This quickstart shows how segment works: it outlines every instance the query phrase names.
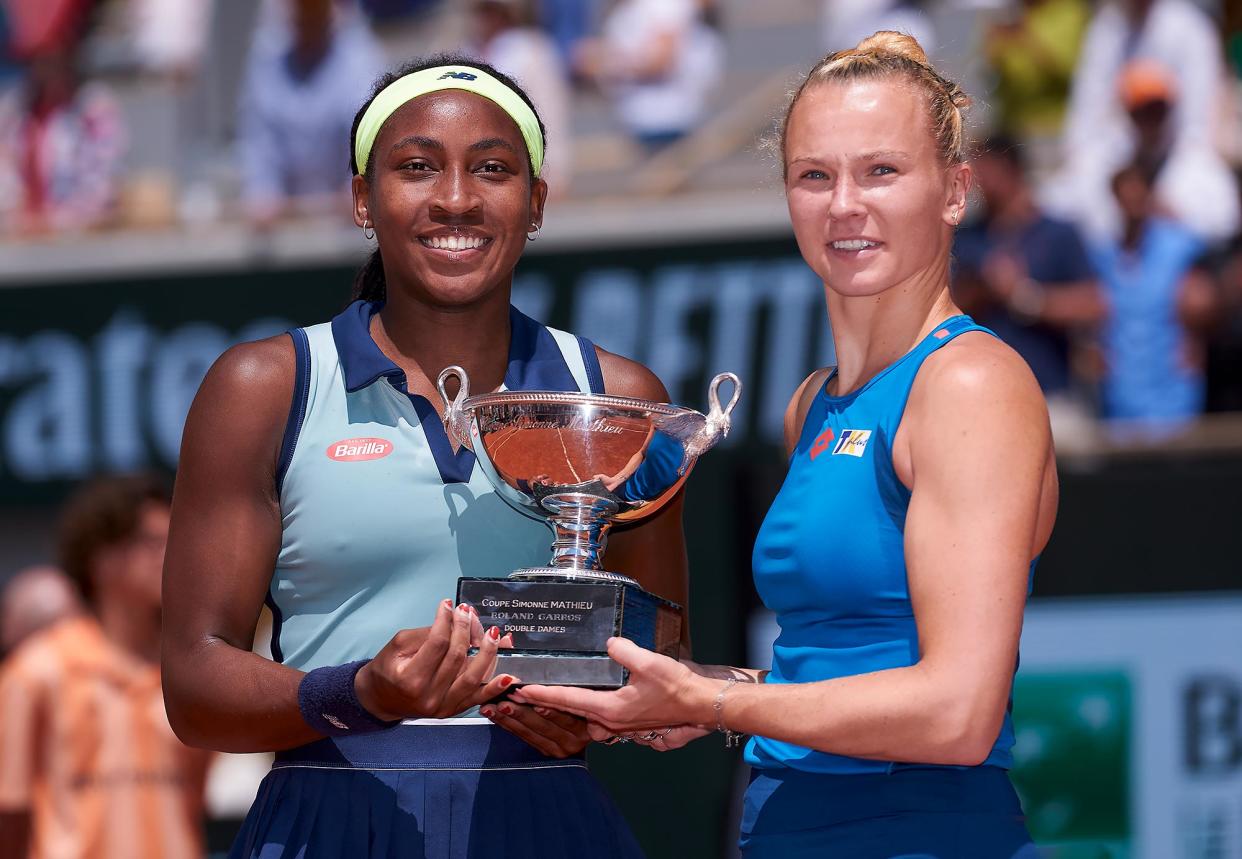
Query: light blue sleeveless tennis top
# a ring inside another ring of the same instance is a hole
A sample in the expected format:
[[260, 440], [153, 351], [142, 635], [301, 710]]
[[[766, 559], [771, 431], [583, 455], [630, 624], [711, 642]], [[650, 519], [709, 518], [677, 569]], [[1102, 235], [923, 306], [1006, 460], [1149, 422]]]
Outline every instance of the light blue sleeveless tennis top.
[[[276, 474], [282, 520], [282, 541], [267, 600], [274, 617], [273, 656], [302, 671], [374, 656], [399, 629], [430, 625], [438, 601], [454, 597], [458, 576], [500, 576], [520, 567], [545, 565], [550, 560], [552, 535], [548, 526], [518, 513], [497, 496], [468, 449], [454, 454], [437, 409], [422, 396], [408, 394], [404, 373], [377, 347], [369, 332], [370, 320], [382, 305], [357, 300], [329, 323], [290, 331], [298, 360], [295, 393]], [[604, 391], [595, 348], [589, 341], [543, 326], [511, 307], [511, 339], [505, 389]]]
[[[855, 391], [843, 397], [828, 396], [822, 387], [810, 407], [784, 482], [761, 527], [753, 551], [754, 580], [761, 599], [777, 615], [779, 630], [767, 683], [811, 682], [913, 665], [919, 659], [918, 634], [908, 588], [904, 549], [904, 525], [911, 494], [895, 474], [891, 449], [916, 375], [926, 357], [967, 331], [988, 331], [963, 314], [945, 321], [912, 350]], [[752, 766], [829, 773], [887, 772], [900, 762], [885, 762], [829, 754], [757, 736], [748, 743], [745, 758]], [[1009, 767], [1012, 760], [1013, 729], [1008, 713], [986, 764]]]

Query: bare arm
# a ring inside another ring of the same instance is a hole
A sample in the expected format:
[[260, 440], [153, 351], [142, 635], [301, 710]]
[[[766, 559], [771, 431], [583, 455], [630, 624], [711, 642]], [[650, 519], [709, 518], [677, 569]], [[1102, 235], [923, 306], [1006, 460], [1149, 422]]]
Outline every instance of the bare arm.
[[293, 394], [295, 356], [289, 337], [282, 336], [230, 348], [209, 371], [188, 415], [183, 438], [164, 573], [163, 684], [169, 719], [178, 736], [189, 745], [234, 752], [270, 751], [296, 746], [320, 738], [301, 718], [296, 695], [303, 673], [251, 653], [254, 632], [280, 546], [281, 522], [274, 481], [280, 442]]
[[1177, 309], [1179, 318], [1186, 330], [1196, 336], [1203, 336], [1210, 333], [1219, 321], [1222, 302], [1213, 279], [1207, 271], [1200, 267], [1191, 269], [1184, 277], [1179, 290], [1177, 301]]
[[[917, 380], [896, 445], [895, 464], [907, 446], [912, 495], [904, 533], [909, 587], [919, 633], [919, 660], [911, 666], [812, 683], [735, 685], [728, 693], [723, 722], [733, 730], [770, 737], [827, 752], [873, 759], [973, 765], [987, 757], [1003, 719], [1014, 667], [1030, 560], [1046, 540], [1055, 504], [1055, 474], [1051, 472], [1051, 441], [1043, 400], [1029, 370], [1011, 350], [990, 339], [965, 334], [963, 341], [929, 358]], [[609, 653], [632, 669], [632, 685], [612, 694], [528, 686], [521, 697], [583, 713], [609, 727], [630, 730], [669, 724], [715, 725], [713, 702], [722, 684], [623, 641], [614, 641]]]

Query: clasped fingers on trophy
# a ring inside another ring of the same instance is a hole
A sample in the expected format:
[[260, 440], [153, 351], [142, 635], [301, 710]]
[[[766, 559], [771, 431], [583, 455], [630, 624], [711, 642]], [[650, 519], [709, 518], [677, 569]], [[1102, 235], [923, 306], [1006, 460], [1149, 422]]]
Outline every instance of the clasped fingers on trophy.
[[588, 745], [592, 738], [586, 720], [574, 715], [544, 707], [519, 704], [512, 701], [505, 701], [495, 704], [487, 704], [481, 708], [481, 714], [550, 757], [563, 758], [578, 754]]
[[[494, 677], [498, 650], [510, 643], [508, 639], [501, 639], [499, 628], [483, 629], [474, 610], [464, 605], [454, 608], [447, 599], [438, 607], [433, 625], [426, 630], [402, 630], [356, 676], [355, 687], [359, 700], [365, 708], [380, 718], [391, 720], [406, 718], [444, 718], [496, 697], [515, 682], [516, 678], [503, 673]], [[411, 649], [421, 636], [422, 641]]]

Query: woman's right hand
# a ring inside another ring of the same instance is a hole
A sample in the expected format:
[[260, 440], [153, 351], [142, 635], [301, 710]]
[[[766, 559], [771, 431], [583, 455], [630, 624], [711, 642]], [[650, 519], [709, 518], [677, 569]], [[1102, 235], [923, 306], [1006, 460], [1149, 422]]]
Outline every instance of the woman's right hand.
[[[446, 718], [494, 698], [517, 681], [512, 675], [502, 674], [493, 678], [498, 650], [502, 645], [497, 627], [484, 631], [474, 610], [464, 605], [453, 608], [450, 600], [440, 603], [431, 628], [400, 630], [390, 641], [355, 677], [355, 690], [361, 705], [378, 718], [388, 720], [411, 718]], [[475, 656], [467, 656], [470, 647], [479, 648]]]

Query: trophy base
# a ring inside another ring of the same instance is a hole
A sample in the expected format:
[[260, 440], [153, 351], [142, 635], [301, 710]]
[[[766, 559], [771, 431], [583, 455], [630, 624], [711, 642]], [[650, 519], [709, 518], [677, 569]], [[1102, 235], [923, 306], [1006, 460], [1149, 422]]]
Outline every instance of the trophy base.
[[514, 648], [501, 651], [496, 672], [513, 674], [522, 683], [581, 686], [600, 689], [619, 688], [628, 680], [628, 672], [606, 655], [606, 641], [613, 636], [629, 638], [640, 646], [676, 658], [681, 642], [681, 607], [623, 581], [584, 581], [568, 570], [572, 579], [549, 568], [538, 579], [503, 579], [470, 577], [458, 579], [457, 602], [474, 606], [485, 629], [494, 626], [513, 637]]

